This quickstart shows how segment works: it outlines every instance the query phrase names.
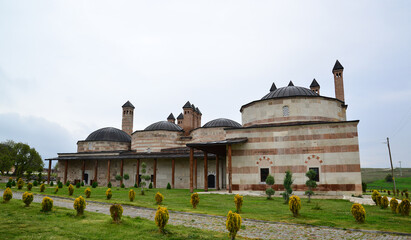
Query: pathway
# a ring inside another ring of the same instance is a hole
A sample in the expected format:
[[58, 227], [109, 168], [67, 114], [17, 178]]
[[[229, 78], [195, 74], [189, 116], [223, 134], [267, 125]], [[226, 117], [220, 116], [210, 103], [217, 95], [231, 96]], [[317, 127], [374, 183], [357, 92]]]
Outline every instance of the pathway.
[[[250, 238], [273, 239], [402, 239], [411, 239], [411, 236], [396, 235], [385, 233], [370, 231], [366, 231], [344, 230], [335, 228], [321, 227], [281, 223], [269, 222], [254, 220], [243, 220], [243, 224], [246, 228], [239, 230], [238, 235]], [[228, 232], [225, 228], [225, 217], [200, 214], [187, 213], [170, 211], [169, 214], [170, 215], [169, 224], [176, 225], [181, 225], [203, 229], [222, 232]], [[156, 209], [152, 209], [123, 205], [124, 212], [123, 215], [133, 217], [139, 217], [148, 219], [154, 221]], [[109, 215], [109, 204], [91, 201], [87, 201], [86, 211], [102, 213]], [[51, 196], [55, 206], [73, 209], [73, 200], [54, 196]], [[13, 192], [13, 199], [22, 199], [22, 192]], [[44, 196], [40, 195], [34, 195], [34, 202], [40, 203]], [[3, 194], [3, 190], [0, 190], [1, 197]]]

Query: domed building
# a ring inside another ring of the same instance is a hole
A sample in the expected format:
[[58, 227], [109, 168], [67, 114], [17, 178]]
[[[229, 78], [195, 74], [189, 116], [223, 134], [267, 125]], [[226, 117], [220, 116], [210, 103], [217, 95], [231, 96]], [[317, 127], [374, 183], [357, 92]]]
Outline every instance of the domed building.
[[240, 108], [242, 124], [223, 117], [201, 124], [202, 113], [199, 108], [189, 102], [185, 104], [177, 118], [171, 113], [166, 120], [153, 123], [142, 130], [133, 131], [133, 119], [134, 107], [128, 100], [122, 107], [122, 130], [111, 127], [102, 128], [93, 132], [85, 139], [77, 143], [78, 149], [76, 153], [59, 153], [57, 158], [49, 159], [58, 161], [58, 176], [62, 181], [81, 182], [91, 184], [96, 181], [102, 186], [110, 182], [115, 186], [121, 185], [132, 186], [141, 182], [141, 167], [144, 161], [154, 187], [165, 188], [169, 182], [173, 188], [202, 189], [224, 189], [230, 192], [237, 190], [250, 190], [261, 191], [269, 187], [264, 183], [268, 175], [273, 175], [276, 183], [271, 187], [280, 192], [284, 190], [282, 184], [286, 171], [292, 172], [294, 181], [292, 186], [294, 191], [302, 193], [307, 190], [305, 173], [310, 170], [316, 172], [317, 192], [329, 194], [360, 194], [362, 190], [357, 127], [359, 120], [347, 121], [346, 116], [347, 106], [344, 99], [343, 66], [337, 61], [332, 70], [335, 88], [335, 97], [320, 96], [320, 86], [315, 78], [308, 88], [294, 85], [291, 81], [287, 86], [279, 88], [273, 83], [267, 94], [256, 100], [246, 104]]

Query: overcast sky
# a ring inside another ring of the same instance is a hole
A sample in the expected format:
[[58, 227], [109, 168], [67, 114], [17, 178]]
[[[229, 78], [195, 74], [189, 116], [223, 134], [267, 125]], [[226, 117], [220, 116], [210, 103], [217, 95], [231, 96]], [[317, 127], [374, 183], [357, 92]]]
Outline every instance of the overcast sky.
[[154, 122], [166, 119], [171, 112], [177, 117], [187, 100], [199, 107], [203, 114], [202, 123], [222, 116], [241, 122], [240, 107], [267, 94], [273, 81], [279, 87], [286, 86], [291, 79], [295, 85], [307, 87], [315, 77], [321, 86], [321, 95], [335, 97], [333, 78], [331, 71], [337, 58], [344, 67], [345, 100], [348, 105], [347, 120], [360, 120], [359, 127], [360, 154], [362, 167], [390, 167], [385, 137], [390, 137], [394, 166], [401, 160], [403, 167], [411, 167], [410, 149], [411, 119], [411, 1], [282, 1], [139, 1], [8, 1], [0, 0], [0, 142], [10, 139], [27, 143], [36, 148], [43, 158], [56, 157], [58, 152], [76, 152], [76, 141], [85, 139], [92, 131], [109, 126], [121, 128], [121, 106], [129, 99], [135, 107], [134, 130], [140, 130]]

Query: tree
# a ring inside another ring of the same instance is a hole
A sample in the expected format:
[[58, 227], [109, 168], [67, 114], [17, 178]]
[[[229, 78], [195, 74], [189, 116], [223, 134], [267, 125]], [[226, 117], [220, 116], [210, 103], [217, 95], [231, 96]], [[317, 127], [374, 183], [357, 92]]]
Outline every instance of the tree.
[[291, 196], [292, 190], [291, 186], [293, 182], [292, 175], [291, 171], [288, 170], [284, 173], [286, 173], [283, 184], [284, 186], [285, 191], [282, 194], [285, 201], [284, 203], [288, 205], [289, 199], [290, 194]]
[[26, 144], [22, 143], [15, 143], [11, 141], [12, 145], [12, 160], [15, 168], [14, 173], [15, 175], [19, 177], [23, 176], [23, 173], [27, 171], [42, 171], [43, 169], [44, 164], [39, 154], [34, 148], [30, 148], [30, 146]]
[[14, 164], [13, 157], [13, 147], [15, 143], [12, 141], [8, 141], [0, 143], [0, 170], [3, 175], [6, 172], [10, 171]]
[[385, 181], [388, 182], [393, 182], [393, 178], [391, 174], [387, 174], [385, 178]]
[[307, 195], [308, 195], [308, 202], [310, 202], [310, 197], [315, 193], [311, 190], [317, 187], [316, 180], [315, 182], [315, 178], [317, 174], [315, 171], [311, 170], [309, 170], [306, 174], [306, 178], [307, 176], [309, 180], [306, 181], [306, 186], [310, 189], [304, 193]]
[[268, 195], [267, 199], [271, 199], [271, 196], [274, 195], [275, 191], [272, 188], [272, 186], [275, 182], [274, 177], [272, 175], [268, 175], [266, 179], [266, 184], [270, 186], [268, 187], [270, 188], [266, 189], [266, 194]]
[[150, 180], [151, 178], [151, 176], [145, 173], [147, 172], [146, 169], [147, 166], [145, 162], [143, 162], [142, 165], [142, 171], [141, 180], [142, 180], [140, 184], [141, 186], [141, 194], [144, 195], [144, 188], [146, 185], [146, 181]]

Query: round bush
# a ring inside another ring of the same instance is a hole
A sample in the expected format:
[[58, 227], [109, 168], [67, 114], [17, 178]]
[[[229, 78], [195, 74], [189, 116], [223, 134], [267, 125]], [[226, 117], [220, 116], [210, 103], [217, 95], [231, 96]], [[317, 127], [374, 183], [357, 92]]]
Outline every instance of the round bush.
[[136, 195], [134, 190], [132, 189], [130, 189], [128, 194], [129, 198], [130, 201], [134, 201], [135, 197], [135, 195]]
[[241, 196], [238, 194], [236, 194], [234, 198], [235, 206], [236, 204], [236, 209], [237, 213], [240, 213], [241, 211], [242, 206], [243, 202], [243, 196]]
[[91, 193], [91, 189], [90, 188], [86, 188], [84, 194], [85, 192], [86, 198], [90, 198]]
[[58, 182], [58, 188], [63, 188], [63, 183], [62, 182]]
[[299, 215], [299, 211], [301, 208], [301, 201], [299, 197], [294, 195], [293, 196], [289, 198], [289, 208], [291, 212], [292, 212], [294, 217], [297, 217]]
[[74, 188], [72, 184], [71, 183], [68, 187], [68, 192], [69, 196], [72, 196], [74, 192]]
[[111, 181], [110, 183], [109, 181], [107, 187], [110, 188], [112, 187]]
[[7, 188], [6, 189], [3, 194], [3, 198], [4, 202], [7, 202], [11, 200], [13, 196], [11, 189], [9, 187]]
[[397, 209], [397, 213], [399, 213], [404, 216], [409, 216], [410, 210], [410, 202], [409, 200], [404, 198], [398, 206]]
[[40, 192], [44, 192], [45, 190], [45, 184], [41, 184], [40, 187]]
[[42, 201], [42, 211], [45, 212], [51, 211], [53, 206], [53, 201], [52, 199], [48, 197], [44, 197]]
[[196, 208], [199, 203], [200, 199], [198, 193], [193, 193], [191, 196], [190, 202], [192, 205], [195, 210]]
[[77, 211], [77, 215], [83, 215], [84, 211], [85, 207], [86, 209], [86, 204], [85, 199], [81, 196], [79, 196], [79, 197], [75, 199], [73, 206], [76, 211]]
[[267, 197], [267, 199], [272, 199], [272, 195], [276, 194], [275, 193], [275, 190], [270, 187], [270, 189], [269, 187], [266, 191]]
[[163, 195], [159, 192], [157, 192], [155, 196], [156, 203], [159, 205], [161, 204], [164, 199]]
[[164, 233], [164, 229], [166, 225], [168, 222], [169, 218], [169, 214], [167, 208], [159, 206], [156, 213], [155, 218], [155, 222], [156, 224], [159, 228], [160, 232]]
[[393, 197], [390, 201], [390, 207], [392, 212], [395, 213], [396, 213], [396, 212], [398, 205], [398, 201], [394, 198]]
[[98, 185], [98, 183], [96, 181], [92, 183], [92, 188], [96, 188]]
[[358, 203], [354, 204], [353, 204], [351, 208], [351, 212], [353, 216], [356, 220], [357, 222], [362, 223], [365, 221], [366, 213], [364, 207], [360, 204], [356, 204]]
[[119, 204], [114, 204], [112, 205], [111, 205], [110, 209], [110, 213], [112, 218], [114, 222], [119, 223], [121, 220], [122, 215], [123, 211], [123, 209], [121, 205]]
[[125, 183], [121, 184], [121, 188], [125, 188], [125, 184], [123, 184]]
[[20, 191], [22, 189], [24, 185], [24, 182], [20, 177], [17, 182], [17, 186]]
[[70, 181], [67, 181], [65, 185], [68, 186], [70, 185]]
[[30, 205], [33, 200], [33, 194], [31, 193], [26, 192], [22, 195], [22, 199], [24, 203], [25, 203], [27, 207]]
[[12, 183], [11, 182], [7, 182], [6, 184], [6, 188], [11, 188], [12, 187]]
[[28, 183], [27, 186], [27, 190], [30, 191], [31, 191], [31, 190], [33, 186], [33, 184], [32, 183]]
[[386, 196], [382, 197], [380, 204], [381, 203], [380, 205], [381, 209], [384, 209], [388, 208], [389, 202], [387, 197]]
[[76, 184], [76, 188], [80, 188], [81, 186], [80, 182], [77, 182]]
[[377, 190], [373, 190], [372, 197], [372, 199], [376, 205], [378, 205], [377, 198], [377, 196], [381, 196], [379, 192]]
[[111, 188], [109, 188], [107, 189], [105, 195], [106, 193], [107, 200], [110, 200], [112, 196], [112, 193]]
[[240, 215], [231, 211], [229, 211], [227, 217], [226, 224], [226, 228], [229, 232], [229, 237], [230, 235], [231, 239], [235, 239], [237, 233], [240, 229], [242, 220]]

